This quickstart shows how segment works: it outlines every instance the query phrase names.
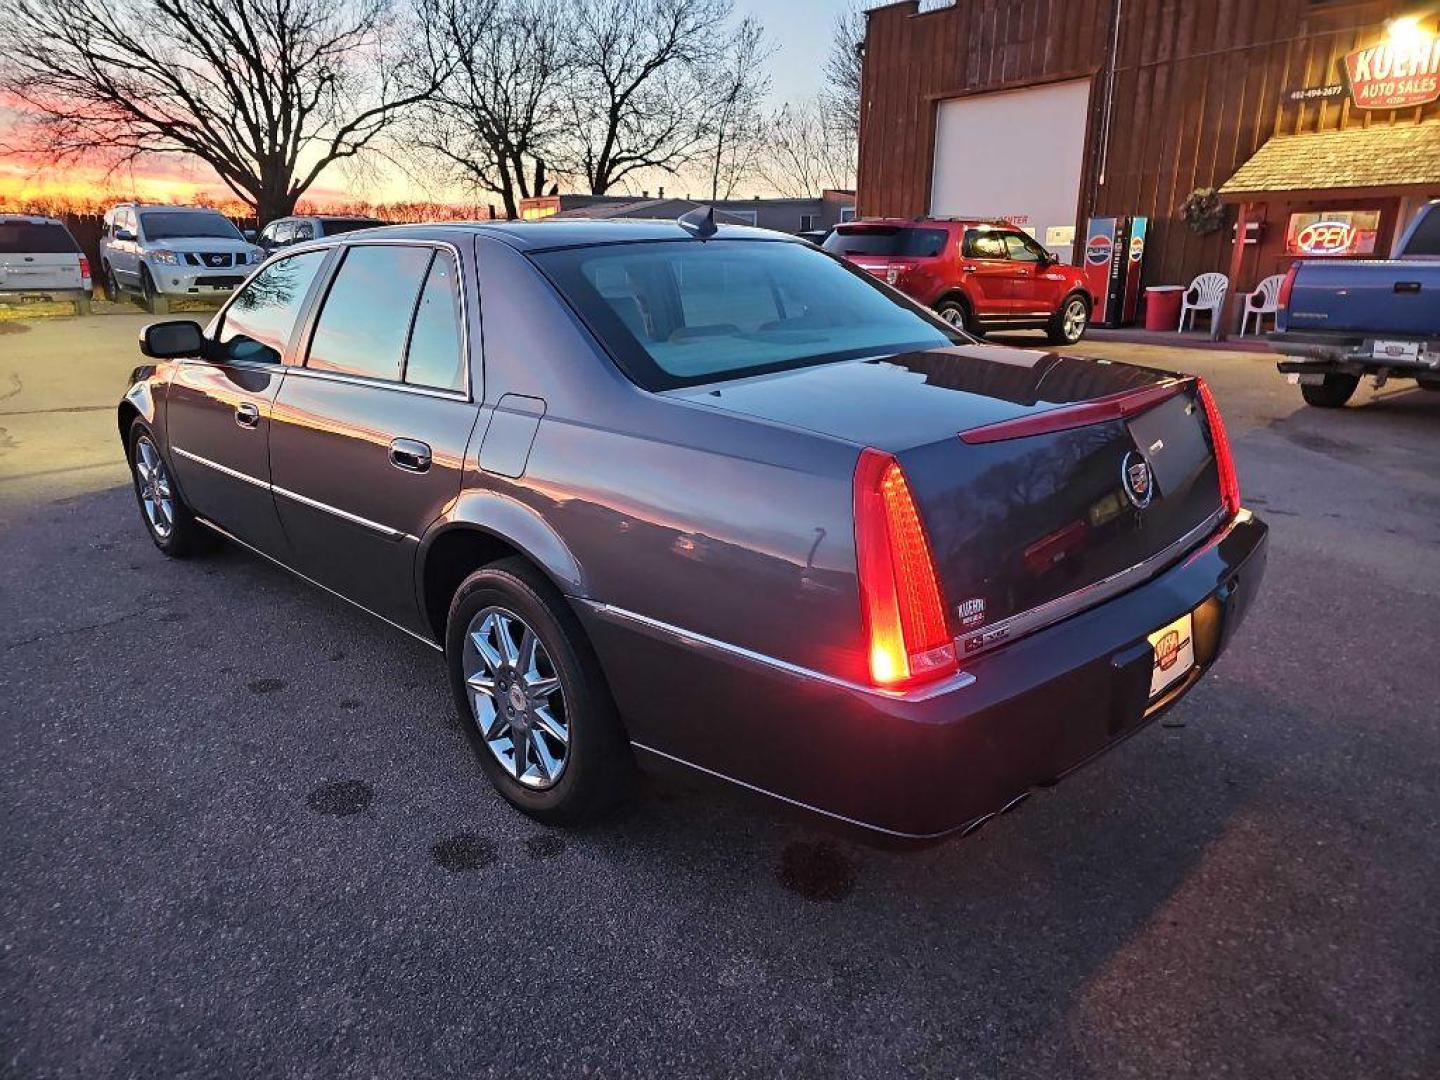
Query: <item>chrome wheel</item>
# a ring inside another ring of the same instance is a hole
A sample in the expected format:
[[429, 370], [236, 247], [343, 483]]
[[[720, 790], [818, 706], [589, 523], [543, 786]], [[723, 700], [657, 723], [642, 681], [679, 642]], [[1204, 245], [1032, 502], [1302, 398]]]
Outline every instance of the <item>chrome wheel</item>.
[[942, 320], [954, 328], [962, 331], [966, 330], [964, 310], [955, 305], [948, 305], [939, 310], [938, 314]]
[[519, 616], [503, 607], [485, 607], [471, 620], [464, 639], [461, 662], [472, 718], [485, 744], [507, 773], [525, 787], [542, 790], [557, 784], [567, 765], [570, 735], [565, 696], [556, 667], [538, 635]]
[[1086, 327], [1088, 317], [1085, 302], [1077, 298], [1071, 300], [1065, 308], [1062, 323], [1062, 331], [1066, 341], [1075, 342], [1081, 338]]
[[149, 527], [160, 540], [167, 540], [175, 528], [175, 505], [171, 482], [163, 460], [149, 437], [142, 434], [137, 441], [134, 464], [135, 483]]

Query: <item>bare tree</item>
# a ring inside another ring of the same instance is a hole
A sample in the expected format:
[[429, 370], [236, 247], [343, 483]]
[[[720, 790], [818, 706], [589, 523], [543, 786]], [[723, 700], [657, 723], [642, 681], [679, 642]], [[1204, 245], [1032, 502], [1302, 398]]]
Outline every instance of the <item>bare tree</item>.
[[572, 167], [594, 194], [603, 194], [637, 172], [653, 169], [674, 173], [702, 153], [714, 120], [709, 108], [713, 87], [707, 82], [731, 41], [726, 29], [732, 12], [732, 0], [580, 0], [571, 7], [578, 75], [572, 100]]
[[449, 63], [450, 53], [457, 57], [452, 71], [439, 73], [437, 92], [417, 108], [414, 121], [401, 136], [401, 143], [420, 149], [440, 162], [442, 173], [476, 192], [499, 196], [506, 218], [517, 217], [520, 200], [541, 194], [553, 176], [562, 138], [568, 132], [563, 105], [576, 68], [567, 29], [570, 16], [557, 0], [503, 0], [497, 7], [492, 0], [459, 0], [437, 31], [447, 39], [441, 62]]
[[394, 0], [0, 0], [0, 83], [23, 107], [17, 144], [55, 163], [99, 158], [114, 166], [151, 154], [184, 154], [203, 160], [238, 197], [253, 207], [261, 223], [287, 214], [329, 165], [361, 154], [409, 108], [435, 91], [434, 74], [444, 69], [428, 30], [443, 0], [420, 0], [428, 9], [399, 11]]
[[757, 170], [760, 176], [779, 196], [795, 198], [816, 196], [826, 188], [846, 189], [852, 186], [855, 167], [855, 143], [843, 121], [831, 117], [821, 99], [784, 104], [767, 123], [764, 149]]
[[840, 122], [853, 138], [858, 138], [860, 105], [861, 77], [863, 62], [862, 49], [866, 34], [867, 21], [863, 7], [852, 0], [849, 6], [836, 15], [832, 27], [832, 38], [824, 69], [826, 85], [822, 93], [822, 99], [828, 112]]
[[763, 146], [764, 134], [762, 102], [769, 89], [770, 78], [764, 67], [774, 50], [766, 43], [763, 27], [752, 18], [745, 18], [732, 36], [710, 79], [712, 101], [709, 105], [710, 129], [704, 150], [704, 159], [711, 201], [733, 197], [736, 189], [755, 174]]

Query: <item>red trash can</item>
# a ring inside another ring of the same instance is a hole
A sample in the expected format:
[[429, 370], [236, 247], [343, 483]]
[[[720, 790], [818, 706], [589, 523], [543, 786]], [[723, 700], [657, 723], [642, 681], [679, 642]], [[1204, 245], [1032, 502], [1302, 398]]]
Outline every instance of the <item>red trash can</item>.
[[1178, 328], [1182, 301], [1185, 290], [1184, 286], [1159, 286], [1146, 288], [1145, 321], [1145, 330], [1164, 331], [1176, 331]]

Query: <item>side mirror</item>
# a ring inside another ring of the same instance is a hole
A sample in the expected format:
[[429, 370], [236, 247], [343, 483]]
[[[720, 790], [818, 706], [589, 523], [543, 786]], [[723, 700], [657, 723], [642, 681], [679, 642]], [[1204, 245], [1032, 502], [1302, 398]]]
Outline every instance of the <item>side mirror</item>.
[[114, 238], [119, 241], [132, 242], [136, 240], [136, 235], [132, 230], [121, 228], [114, 231]]
[[198, 323], [188, 320], [173, 320], [149, 324], [142, 329], [139, 338], [139, 349], [145, 356], [157, 359], [175, 359], [203, 356], [205, 344], [202, 329]]

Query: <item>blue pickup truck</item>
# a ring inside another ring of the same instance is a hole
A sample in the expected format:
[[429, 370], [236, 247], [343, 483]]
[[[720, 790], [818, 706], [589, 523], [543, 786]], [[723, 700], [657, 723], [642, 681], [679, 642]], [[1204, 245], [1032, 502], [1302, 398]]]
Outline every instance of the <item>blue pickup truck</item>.
[[1277, 368], [1298, 383], [1307, 404], [1337, 409], [1348, 401], [1363, 376], [1375, 376], [1378, 385], [1391, 378], [1412, 378], [1424, 389], [1440, 391], [1440, 199], [1422, 206], [1406, 230], [1395, 258], [1384, 260], [1310, 260], [1293, 263], [1279, 291], [1276, 330], [1268, 339], [1271, 348], [1285, 356]]

